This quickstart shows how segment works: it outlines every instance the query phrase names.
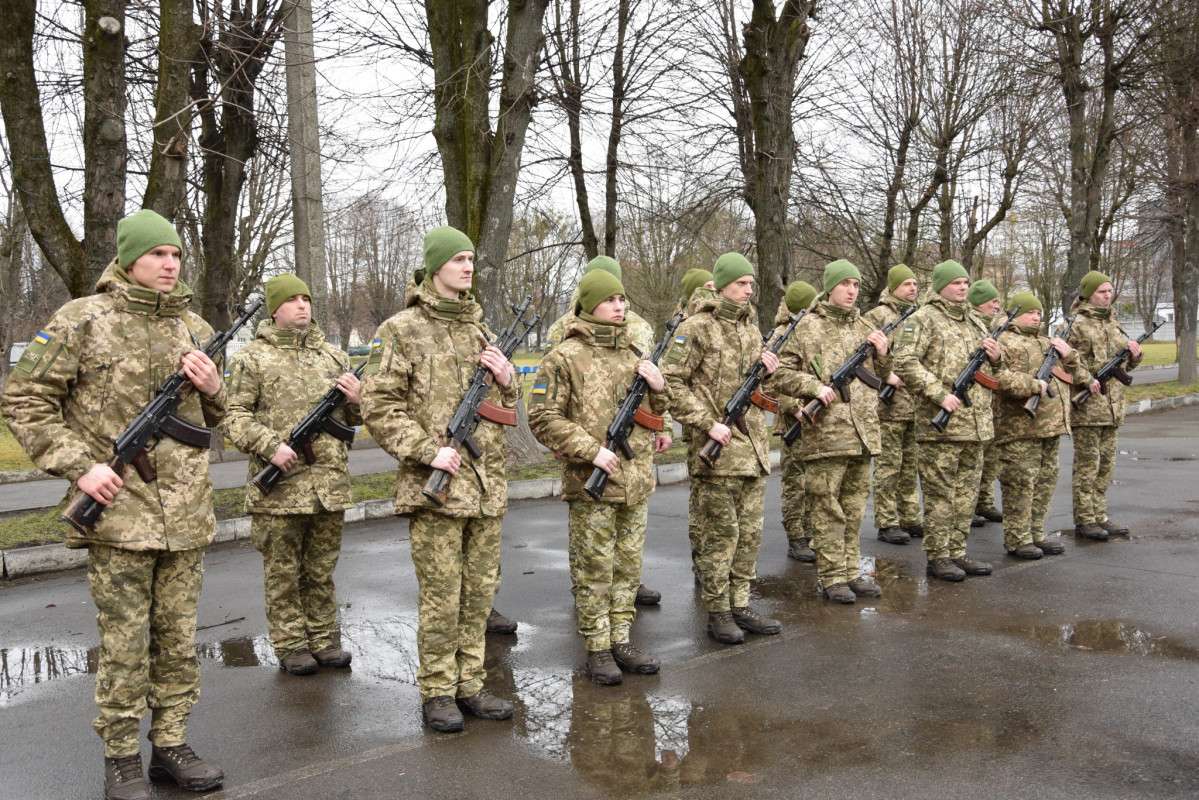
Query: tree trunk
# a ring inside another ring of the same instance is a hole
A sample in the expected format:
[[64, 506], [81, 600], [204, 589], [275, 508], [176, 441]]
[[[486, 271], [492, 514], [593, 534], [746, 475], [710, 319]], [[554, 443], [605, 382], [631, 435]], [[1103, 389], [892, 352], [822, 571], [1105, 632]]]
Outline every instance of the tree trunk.
[[201, 29], [193, 21], [193, 0], [176, 0], [160, 5], [158, 83], [155, 104], [154, 144], [143, 207], [151, 209], [170, 220], [174, 220], [184, 204], [186, 195], [187, 155], [193, 114], [188, 108], [190, 85], [189, 81], [193, 63], [200, 54]]
[[1197, 381], [1196, 334], [1196, 317], [1199, 306], [1199, 133], [1196, 128], [1195, 120], [1191, 119], [1181, 132], [1183, 154], [1185, 217], [1181, 269], [1176, 268], [1173, 278], [1177, 356], [1179, 370], [1178, 385], [1189, 385]]

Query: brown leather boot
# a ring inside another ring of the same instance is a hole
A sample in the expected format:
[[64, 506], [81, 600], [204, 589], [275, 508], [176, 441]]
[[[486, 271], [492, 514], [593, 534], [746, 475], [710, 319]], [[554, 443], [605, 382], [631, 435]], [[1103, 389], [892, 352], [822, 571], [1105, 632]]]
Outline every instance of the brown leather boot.
[[814, 563], [816, 560], [816, 555], [810, 546], [810, 540], [806, 537], [799, 537], [788, 540], [788, 549], [787, 554], [789, 558], [804, 563]]
[[878, 539], [887, 543], [901, 545], [907, 544], [911, 538], [909, 534], [897, 526], [890, 526], [878, 530]]
[[951, 560], [967, 575], [978, 576], [990, 575], [993, 569], [991, 564], [977, 560], [968, 555], [965, 555]]
[[856, 595], [849, 587], [847, 583], [837, 583], [823, 587], [821, 591], [821, 596], [830, 601], [842, 604], [852, 604], [856, 603]]
[[487, 619], [486, 626], [486, 633], [506, 635], [516, 633], [518, 626], [518, 622], [506, 617], [494, 608], [492, 608]]
[[203, 760], [196, 755], [187, 743], [175, 746], [165, 747], [153, 746], [149, 770], [149, 777], [154, 780], [171, 779], [181, 788], [191, 791], [207, 791], [220, 786], [224, 779], [224, 773], [220, 768]]
[[1054, 555], [1063, 553], [1065, 550], [1064, 545], [1058, 541], [1053, 541], [1045, 539], [1034, 540], [1033, 544], [1046, 555]]
[[453, 698], [447, 695], [441, 695], [429, 699], [422, 704], [422, 714], [426, 723], [435, 730], [441, 732], [457, 732], [463, 730], [463, 718], [461, 713], [458, 709]]
[[1007, 555], [1017, 558], [1029, 560], [1036, 560], [1042, 558], [1042, 550], [1032, 543], [1027, 543], [1019, 546], [1012, 550], [1007, 550]]
[[964, 580], [966, 573], [956, 565], [952, 559], [946, 558], [938, 558], [930, 561], [927, 566], [927, 574], [932, 577], [942, 580], [954, 582]]
[[284, 670], [289, 674], [299, 676], [315, 674], [318, 669], [318, 663], [307, 648], [301, 648], [294, 651], [280, 661], [280, 668]]
[[614, 660], [621, 669], [634, 674], [653, 674], [658, 672], [660, 668], [660, 660], [641, 651], [636, 647], [627, 642], [613, 643], [611, 650]]
[[1081, 525], [1076, 525], [1074, 531], [1075, 536], [1081, 538], [1096, 541], [1107, 541], [1109, 534], [1099, 523], [1088, 523]]
[[587, 670], [594, 682], [601, 685], [619, 685], [623, 679], [619, 666], [615, 663], [611, 649], [588, 651]]
[[634, 601], [635, 605], [659, 605], [662, 596], [660, 592], [649, 588], [643, 584], [639, 584], [636, 593]]
[[719, 642], [727, 644], [739, 644], [744, 642], [744, 634], [736, 622], [731, 611], [715, 611], [709, 613], [707, 630], [710, 636]]
[[486, 689], [482, 689], [473, 696], [458, 698], [457, 703], [460, 709], [467, 711], [476, 716], [487, 719], [496, 720], [504, 720], [510, 718], [513, 714], [514, 709], [513, 704], [492, 695]]
[[862, 577], [858, 577], [848, 582], [848, 588], [857, 596], [874, 598], [882, 596], [882, 589], [874, 582]]
[[732, 607], [731, 613], [736, 624], [743, 630], [760, 635], [775, 635], [781, 632], [782, 626], [778, 620], [766, 617], [753, 610], [748, 606]]
[[348, 667], [352, 660], [352, 653], [331, 645], [323, 649], [312, 654], [312, 656], [319, 666], [330, 668], [341, 668]]
[[150, 800], [151, 792], [142, 770], [141, 753], [122, 757], [105, 758], [104, 790], [106, 800]]
[[977, 509], [975, 513], [990, 522], [1003, 522], [1003, 513], [993, 505], [985, 508]]
[[1106, 520], [1097, 524], [1110, 536], [1128, 536], [1131, 530], [1125, 525], [1108, 520]]

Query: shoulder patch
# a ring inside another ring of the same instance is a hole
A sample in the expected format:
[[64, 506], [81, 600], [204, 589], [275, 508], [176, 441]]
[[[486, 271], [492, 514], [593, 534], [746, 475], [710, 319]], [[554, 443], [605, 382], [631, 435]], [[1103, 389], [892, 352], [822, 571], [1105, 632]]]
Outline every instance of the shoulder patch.
[[679, 364], [684, 358], [688, 349], [688, 337], [676, 334], [664, 358], [665, 362], [669, 364]]
[[25, 350], [13, 370], [32, 377], [37, 371], [37, 377], [44, 375], [62, 349], [63, 343], [56, 337], [41, 330], [35, 336]]
[[364, 377], [372, 375], [378, 372], [382, 361], [383, 354], [382, 339], [377, 337], [371, 343], [366, 367], [363, 374]]
[[898, 340], [900, 344], [904, 344], [913, 342], [917, 339], [916, 324], [908, 322], [903, 328]]

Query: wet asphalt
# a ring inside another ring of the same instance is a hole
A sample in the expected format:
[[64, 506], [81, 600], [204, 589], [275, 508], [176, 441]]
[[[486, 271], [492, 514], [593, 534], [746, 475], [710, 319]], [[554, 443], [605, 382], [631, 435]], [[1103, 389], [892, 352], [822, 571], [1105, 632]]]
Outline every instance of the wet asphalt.
[[[814, 568], [786, 559], [776, 475], [771, 478], [755, 606], [784, 622], [783, 634], [723, 647], [705, 636], [703, 608], [691, 579], [686, 532], [686, 486], [662, 486], [652, 499], [643, 582], [663, 592], [662, 606], [640, 611], [632, 641], [663, 660], [657, 676], [627, 676], [621, 687], [594, 686], [583, 673], [584, 647], [575, 630], [566, 554], [566, 504], [553, 500], [514, 502], [504, 523], [503, 582], [496, 606], [521, 622], [517, 635], [488, 639], [488, 688], [518, 705], [512, 721], [467, 720], [463, 734], [441, 735], [421, 726], [416, 686], [416, 589], [403, 519], [349, 526], [337, 575], [344, 645], [354, 653], [353, 667], [299, 679], [280, 672], [264, 638], [260, 555], [247, 545], [230, 545], [208, 554], [197, 636], [204, 686], [191, 720], [190, 743], [227, 772], [225, 787], [211, 798], [570, 797], [670, 797], [1103, 798], [1199, 796], [1199, 406], [1131, 418], [1123, 429], [1110, 513], [1133, 528], [1132, 536], [1094, 544], [1063, 535], [1066, 554], [1028, 563], [1003, 556], [1000, 524], [974, 530], [968, 551], [995, 564], [995, 574], [954, 584], [926, 580], [919, 545], [895, 546], [876, 541], [869, 509], [863, 528], [864, 561], [885, 591], [879, 600], [836, 608], [814, 597]], [[101, 798], [102, 748], [91, 728], [96, 631], [84, 573], [76, 571], [0, 585], [0, 798]], [[1049, 522], [1054, 530], [1070, 528], [1070, 444], [1063, 439], [1061, 478]], [[155, 785], [157, 798], [195, 797], [172, 787]]]

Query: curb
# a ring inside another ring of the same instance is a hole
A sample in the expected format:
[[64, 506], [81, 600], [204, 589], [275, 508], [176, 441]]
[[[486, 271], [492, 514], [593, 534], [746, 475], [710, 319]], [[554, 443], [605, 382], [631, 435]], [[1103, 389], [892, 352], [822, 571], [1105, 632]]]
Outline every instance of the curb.
[[1136, 415], [1189, 406], [1199, 403], [1199, 394], [1188, 394], [1157, 400], [1144, 399], [1135, 403], [1126, 404], [1126, 415]]

